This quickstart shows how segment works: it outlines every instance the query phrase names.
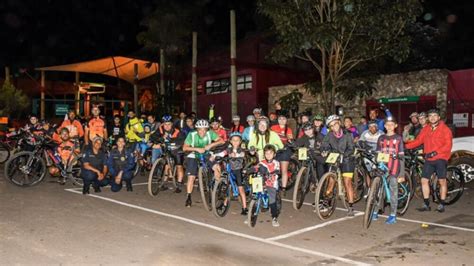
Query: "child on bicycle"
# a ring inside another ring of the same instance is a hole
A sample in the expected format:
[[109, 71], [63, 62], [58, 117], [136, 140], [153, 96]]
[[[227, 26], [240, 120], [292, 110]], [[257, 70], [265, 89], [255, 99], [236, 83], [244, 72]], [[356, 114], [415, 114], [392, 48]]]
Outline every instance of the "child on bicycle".
[[[392, 117], [385, 117], [384, 126], [387, 132], [386, 134], [379, 137], [377, 144], [377, 151], [385, 153], [390, 155], [387, 165], [389, 172], [388, 180], [390, 189], [390, 206], [391, 212], [385, 223], [387, 224], [392, 224], [396, 223], [396, 219], [398, 200], [398, 178], [405, 173], [404, 172], [403, 161], [399, 158], [403, 158], [404, 152], [403, 137], [395, 133], [395, 130], [397, 126], [396, 120]], [[378, 220], [378, 212], [379, 206], [377, 206], [376, 211], [372, 215], [372, 220]]]
[[258, 165], [256, 166], [257, 172], [261, 174], [264, 178], [264, 185], [268, 194], [269, 200], [269, 207], [271, 212], [272, 220], [272, 226], [277, 227], [280, 225], [278, 221], [279, 212], [277, 205], [278, 181], [278, 177], [280, 170], [280, 163], [275, 160], [276, 152], [275, 146], [271, 144], [267, 144], [264, 148], [264, 160], [260, 161]]
[[247, 215], [248, 211], [247, 206], [245, 190], [243, 186], [242, 179], [242, 171], [244, 163], [245, 153], [241, 147], [242, 139], [242, 135], [237, 131], [231, 133], [229, 137], [230, 139], [230, 146], [227, 152], [228, 156], [232, 159], [229, 161], [231, 168], [232, 172], [235, 177], [242, 203], [242, 210], [241, 215]]

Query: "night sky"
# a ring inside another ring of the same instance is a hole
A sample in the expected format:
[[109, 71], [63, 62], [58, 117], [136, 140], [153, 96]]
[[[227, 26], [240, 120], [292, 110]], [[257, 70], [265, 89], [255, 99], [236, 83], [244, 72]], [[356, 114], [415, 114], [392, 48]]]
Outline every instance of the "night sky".
[[[142, 19], [155, 9], [167, 3], [167, 1], [133, 0], [68, 1], [56, 0], [2, 0], [0, 4], [0, 17], [2, 21], [0, 31], [2, 54], [0, 58], [0, 65], [8, 65], [15, 69], [22, 67], [28, 68], [68, 63], [114, 55], [137, 55], [141, 57], [155, 57], [140, 50], [141, 46], [137, 43], [136, 35], [145, 29], [139, 25]], [[474, 44], [474, 30], [470, 25], [474, 11], [474, 1], [459, 1], [437, 0], [439, 1], [425, 1], [425, 12], [421, 21], [439, 29], [441, 40], [439, 51], [447, 56], [439, 64], [443, 67], [454, 69], [474, 67], [474, 57], [472, 51]], [[242, 38], [248, 33], [264, 30], [265, 22], [256, 14], [254, 1], [197, 0], [193, 1], [179, 1], [191, 5], [199, 4], [205, 6], [201, 30], [207, 33], [207, 47], [215, 47], [228, 43], [228, 11], [230, 7], [237, 9], [238, 27], [238, 37]], [[154, 60], [158, 58], [148, 58]]]

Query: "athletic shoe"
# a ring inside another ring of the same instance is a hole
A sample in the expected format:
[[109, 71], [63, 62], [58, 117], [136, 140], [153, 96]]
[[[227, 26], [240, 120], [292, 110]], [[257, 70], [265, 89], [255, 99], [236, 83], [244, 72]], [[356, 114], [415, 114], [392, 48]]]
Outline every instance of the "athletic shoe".
[[242, 208], [241, 215], [247, 215], [248, 213], [248, 209], [246, 208]]
[[185, 207], [191, 207], [192, 203], [191, 197], [187, 197], [185, 205]]
[[388, 224], [395, 224], [396, 222], [396, 217], [395, 215], [392, 215], [388, 216], [388, 217], [385, 223]]
[[351, 217], [354, 216], [354, 211], [352, 207], [349, 207], [348, 210], [347, 216]]
[[416, 209], [420, 212], [431, 211], [431, 207], [425, 204], [423, 204], [423, 206], [419, 208]]
[[445, 211], [445, 206], [443, 204], [439, 204], [436, 210], [437, 212], [442, 213]]
[[272, 226], [275, 227], [279, 227], [280, 225], [276, 217], [272, 219]]
[[378, 212], [373, 212], [372, 217], [372, 221], [374, 221], [378, 220]]

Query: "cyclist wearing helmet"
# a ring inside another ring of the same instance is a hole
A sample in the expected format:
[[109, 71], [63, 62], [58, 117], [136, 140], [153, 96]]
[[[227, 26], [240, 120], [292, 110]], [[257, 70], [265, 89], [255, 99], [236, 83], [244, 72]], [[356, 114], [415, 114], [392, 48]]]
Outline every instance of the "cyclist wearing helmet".
[[426, 160], [423, 167], [421, 182], [424, 200], [424, 203], [422, 207], [417, 210], [422, 211], [430, 211], [431, 209], [429, 205], [430, 203], [429, 199], [430, 193], [429, 181], [434, 172], [437, 174], [438, 180], [440, 187], [440, 203], [437, 209], [438, 212], [445, 212], [445, 201], [447, 193], [447, 185], [446, 181], [447, 163], [451, 155], [452, 141], [452, 135], [451, 131], [445, 123], [440, 118], [440, 109], [434, 108], [427, 112], [430, 125], [423, 128], [417, 138], [413, 141], [406, 144], [406, 149], [412, 149], [422, 145], [424, 150]]
[[[325, 172], [325, 163], [324, 159], [321, 154], [321, 145], [324, 137], [321, 133], [316, 131], [313, 126], [310, 122], [306, 122], [302, 127], [304, 134], [301, 138], [298, 138], [295, 142], [295, 146], [299, 148], [304, 147], [308, 149], [308, 153], [311, 153], [310, 156], [315, 162], [317, 174], [319, 179]], [[316, 184], [315, 180], [310, 180], [312, 185]], [[314, 190], [314, 185], [311, 189]], [[313, 179], [313, 176], [309, 177]]]
[[[422, 129], [423, 128], [427, 125], [428, 125], [427, 116], [425, 112], [421, 112], [420, 114], [419, 112], [418, 119]], [[420, 131], [421, 133], [421, 130]]]
[[248, 115], [246, 121], [247, 119], [248, 127], [245, 128], [243, 133], [242, 136], [243, 140], [246, 142], [248, 142], [250, 139], [250, 137], [253, 133], [255, 129], [255, 117], [252, 115]]
[[412, 112], [409, 117], [410, 119], [410, 123], [404, 127], [403, 136], [404, 141], [412, 140], [416, 138], [420, 132], [422, 128], [421, 124], [419, 122], [418, 118], [419, 114], [416, 112]]
[[262, 115], [262, 109], [257, 107], [258, 108], [254, 108], [252, 114], [253, 112], [253, 115], [257, 121]]
[[210, 119], [210, 123], [211, 131], [215, 132], [219, 137], [225, 141], [227, 141], [227, 134], [225, 130], [221, 126], [221, 122], [218, 118], [214, 117]]
[[[343, 129], [341, 126], [341, 118], [337, 115], [332, 115], [327, 118], [326, 123], [330, 130], [324, 138], [320, 149], [325, 153], [330, 152], [336, 152], [343, 155], [343, 161], [341, 165], [341, 170], [343, 178], [349, 206], [348, 211], [348, 216], [354, 216], [353, 206], [354, 199], [354, 195], [352, 183], [352, 179], [355, 166], [353, 161], [354, 145], [352, 133]], [[325, 193], [331, 192], [333, 188], [328, 188]]]
[[193, 190], [194, 182], [197, 175], [199, 166], [195, 153], [203, 154], [215, 147], [221, 145], [225, 143], [215, 132], [209, 129], [209, 125], [208, 121], [202, 119], [197, 121], [195, 126], [197, 130], [188, 134], [185, 140], [183, 147], [183, 152], [190, 152], [187, 157], [185, 162], [186, 166], [186, 175], [188, 176], [187, 187], [187, 197], [185, 205], [187, 207], [191, 207], [192, 202], [191, 198], [191, 194]]
[[254, 133], [250, 137], [249, 143], [248, 145], [249, 149], [254, 148], [258, 155], [260, 161], [264, 159], [264, 148], [267, 144], [271, 144], [275, 146], [276, 151], [283, 148], [283, 144], [277, 133], [274, 132], [269, 129], [269, 121], [267, 117], [262, 116], [258, 121], [257, 127]]
[[231, 158], [229, 162], [231, 167], [232, 172], [236, 179], [236, 184], [237, 184], [242, 205], [242, 210], [241, 215], [247, 215], [248, 212], [247, 207], [246, 194], [245, 190], [243, 186], [242, 177], [242, 170], [244, 165], [245, 153], [241, 147], [242, 139], [242, 135], [238, 132], [234, 132], [230, 134], [229, 139], [230, 145], [226, 152], [227, 156]]
[[240, 124], [240, 116], [236, 115], [232, 117], [233, 126], [230, 129], [229, 135], [230, 134], [234, 132], [240, 132], [238, 133], [243, 134], [244, 130], [244, 126]]

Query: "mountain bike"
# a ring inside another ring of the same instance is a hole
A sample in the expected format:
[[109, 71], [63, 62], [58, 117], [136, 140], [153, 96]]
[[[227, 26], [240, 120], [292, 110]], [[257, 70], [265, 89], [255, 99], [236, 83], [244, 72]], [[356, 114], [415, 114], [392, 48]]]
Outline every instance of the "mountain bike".
[[310, 185], [313, 184], [316, 188], [318, 184], [318, 178], [316, 168], [316, 162], [311, 153], [308, 155], [308, 148], [298, 148], [298, 158], [300, 161], [300, 168], [296, 176], [296, 178], [293, 193], [293, 207], [295, 210], [299, 210], [303, 204], [306, 195], [310, 190]]
[[[249, 179], [250, 184], [251, 182], [252, 188], [252, 199], [250, 203], [247, 218], [247, 225], [252, 228], [255, 227], [259, 215], [261, 211], [269, 208], [269, 196], [267, 190], [264, 186], [265, 182], [265, 178], [259, 173], [251, 173]], [[276, 199], [277, 209], [279, 213], [281, 210], [282, 203], [281, 196], [278, 190], [276, 193]]]
[[161, 145], [162, 149], [164, 152], [162, 156], [154, 162], [151, 168], [148, 179], [148, 192], [150, 196], [156, 196], [165, 183], [166, 182], [170, 182], [175, 189], [177, 185], [176, 174], [176, 162], [173, 153], [181, 147], [175, 143], [167, 142], [163, 142]]

